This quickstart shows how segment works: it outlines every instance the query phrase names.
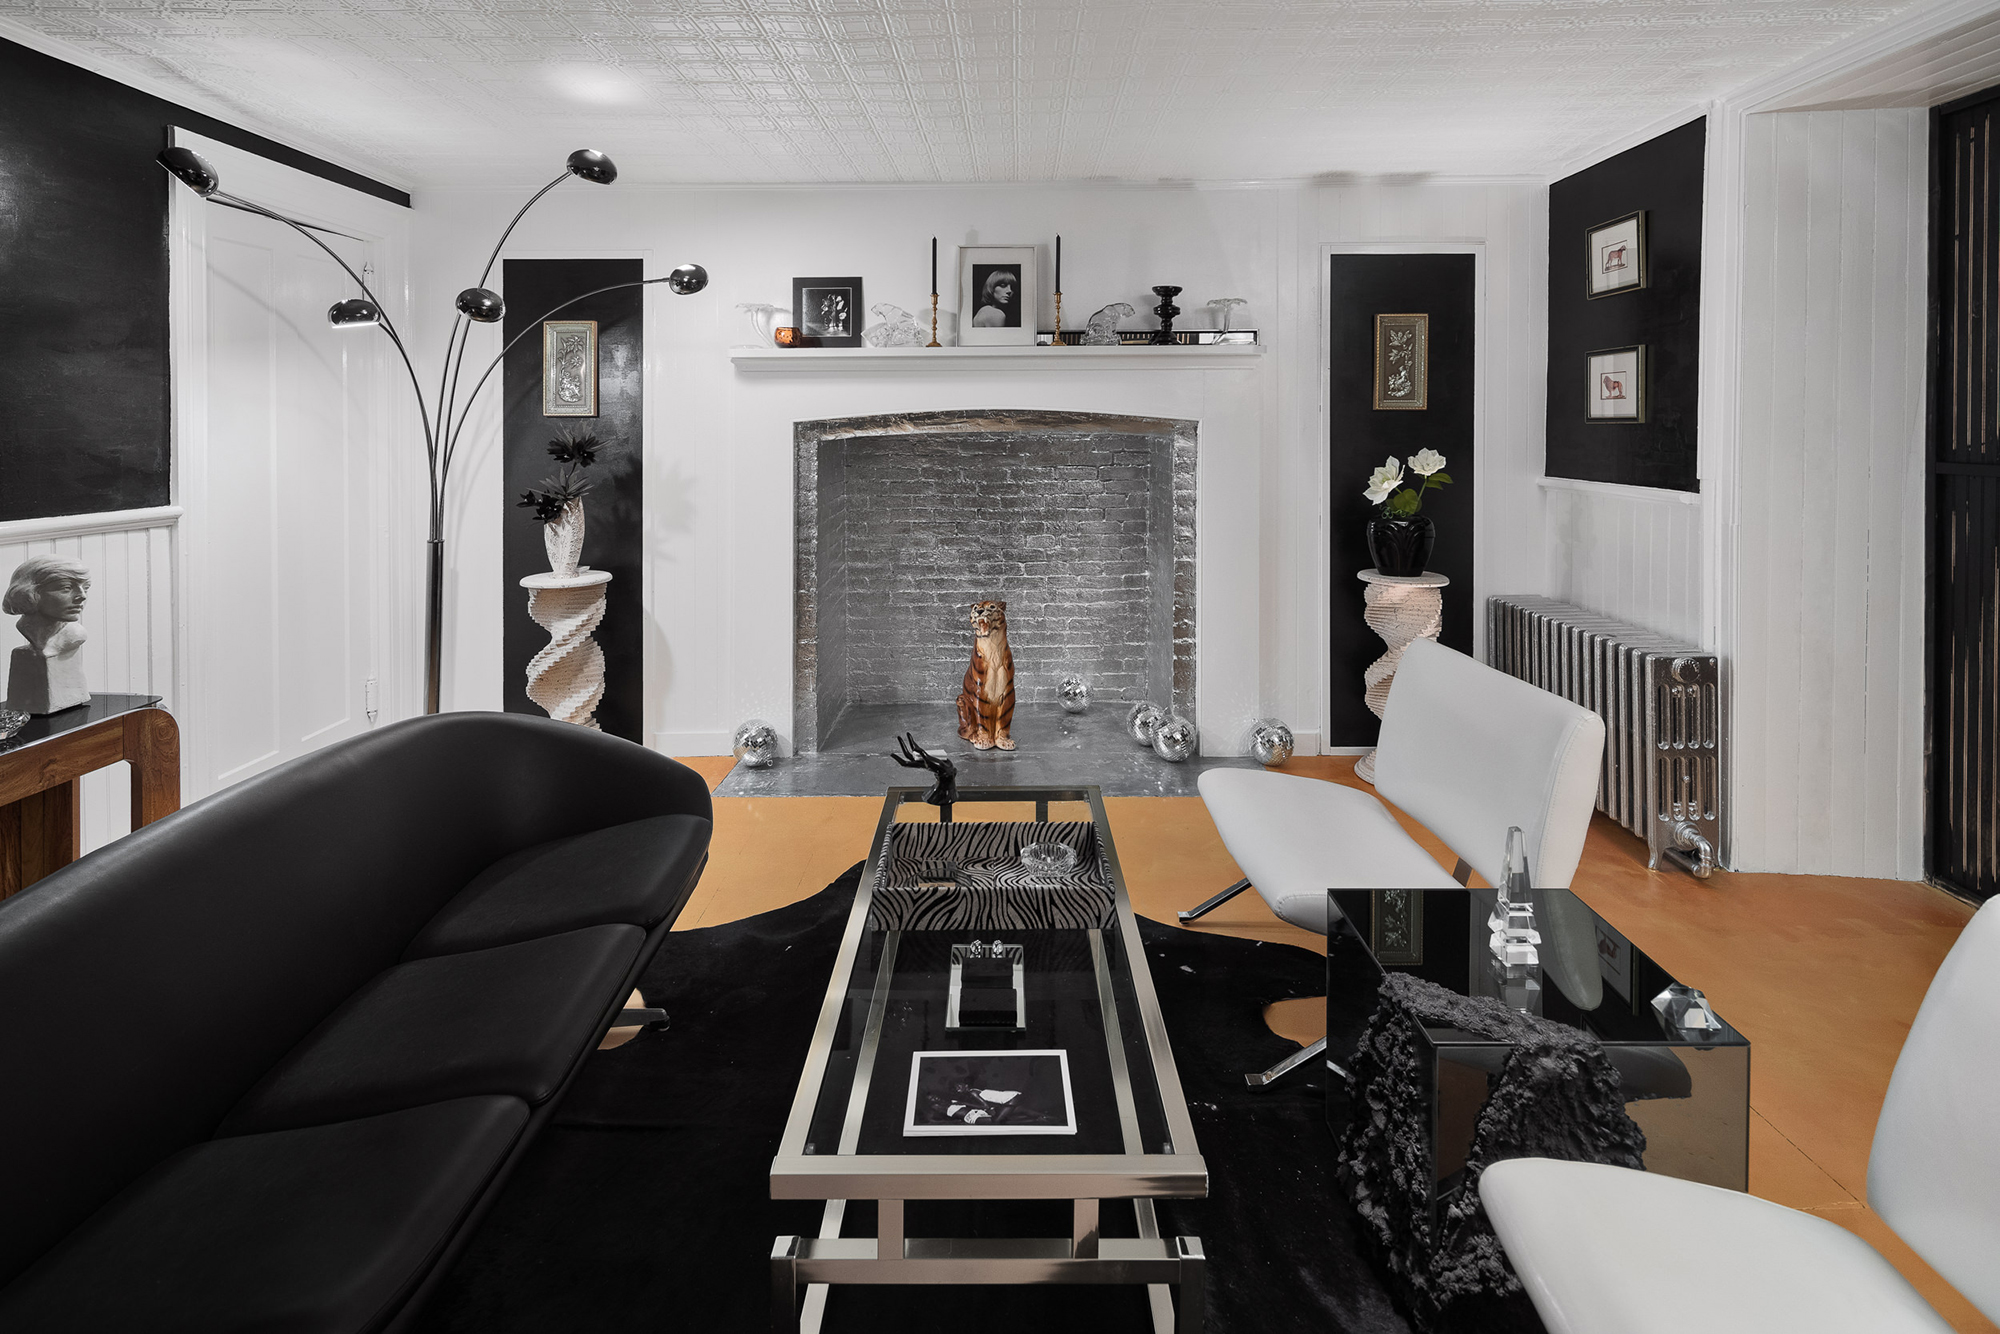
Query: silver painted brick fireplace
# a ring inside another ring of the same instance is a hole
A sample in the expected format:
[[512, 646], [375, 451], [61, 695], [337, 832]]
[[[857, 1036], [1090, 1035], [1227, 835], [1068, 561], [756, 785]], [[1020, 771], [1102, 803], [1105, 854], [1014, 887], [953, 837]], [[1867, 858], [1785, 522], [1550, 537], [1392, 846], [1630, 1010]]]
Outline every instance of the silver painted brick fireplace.
[[889, 706], [936, 707], [955, 698], [970, 655], [969, 603], [988, 598], [1006, 600], [1020, 708], [1054, 707], [1056, 684], [1069, 669], [1083, 673], [1100, 702], [1152, 699], [1194, 716], [1196, 422], [1093, 413], [994, 410], [805, 421], [795, 425], [795, 751], [806, 754], [826, 747], [846, 714]]

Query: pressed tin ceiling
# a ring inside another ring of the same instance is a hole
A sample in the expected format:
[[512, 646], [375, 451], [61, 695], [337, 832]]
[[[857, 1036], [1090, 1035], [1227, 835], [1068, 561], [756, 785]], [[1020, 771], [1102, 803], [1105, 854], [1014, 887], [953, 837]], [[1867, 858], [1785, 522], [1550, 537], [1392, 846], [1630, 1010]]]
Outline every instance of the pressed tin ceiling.
[[627, 181], [753, 183], [1306, 178], [1334, 174], [1537, 175], [1791, 62], [1906, 7], [1832, 0], [1038, 0], [383, 0], [0, 0], [0, 17], [146, 86], [413, 187], [521, 183], [545, 179], [569, 149], [589, 144], [612, 154]]

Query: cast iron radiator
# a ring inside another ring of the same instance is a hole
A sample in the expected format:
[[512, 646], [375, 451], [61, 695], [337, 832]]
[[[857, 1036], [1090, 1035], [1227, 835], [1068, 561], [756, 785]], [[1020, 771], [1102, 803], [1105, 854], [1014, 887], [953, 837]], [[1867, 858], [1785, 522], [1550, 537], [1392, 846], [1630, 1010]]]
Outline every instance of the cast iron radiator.
[[1596, 711], [1606, 723], [1606, 741], [1597, 807], [1647, 842], [1650, 866], [1664, 857], [1700, 878], [1709, 875], [1721, 845], [1722, 753], [1718, 656], [1568, 603], [1533, 595], [1490, 596], [1487, 605], [1487, 650], [1489, 665]]

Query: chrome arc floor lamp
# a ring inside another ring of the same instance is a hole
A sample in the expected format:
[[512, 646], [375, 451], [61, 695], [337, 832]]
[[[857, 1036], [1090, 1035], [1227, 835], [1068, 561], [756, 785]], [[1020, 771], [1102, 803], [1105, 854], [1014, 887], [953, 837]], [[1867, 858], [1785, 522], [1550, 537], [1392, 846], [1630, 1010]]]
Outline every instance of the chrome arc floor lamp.
[[440, 708], [444, 550], [444, 501], [453, 458], [475, 397], [515, 344], [539, 328], [543, 320], [587, 298], [618, 289], [664, 283], [678, 295], [701, 292], [709, 282], [706, 270], [698, 264], [682, 264], [664, 277], [613, 284], [581, 293], [547, 310], [506, 343], [460, 401], [461, 374], [472, 323], [495, 324], [506, 315], [503, 297], [485, 286], [509, 234], [537, 201], [571, 176], [605, 186], [616, 180], [617, 170], [609, 156], [584, 148], [569, 154], [564, 171], [529, 198], [503, 231], [475, 285], [459, 292], [436, 397], [428, 400], [402, 337], [360, 274], [316, 233], [323, 230], [221, 190], [219, 175], [210, 163], [186, 146], [172, 146], [159, 153], [158, 163], [207, 202], [267, 217], [290, 227], [324, 250], [356, 284], [362, 295], [337, 301], [327, 312], [330, 326], [340, 330], [380, 327], [394, 345], [408, 375], [419, 408], [428, 466], [429, 499], [425, 647], [425, 712], [436, 713]]

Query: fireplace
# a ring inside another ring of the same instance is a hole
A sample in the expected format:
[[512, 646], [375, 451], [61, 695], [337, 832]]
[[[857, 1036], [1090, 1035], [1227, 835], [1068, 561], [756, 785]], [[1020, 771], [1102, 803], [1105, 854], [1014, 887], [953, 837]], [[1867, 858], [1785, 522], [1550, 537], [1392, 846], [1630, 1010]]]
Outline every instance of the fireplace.
[[894, 730], [921, 722], [938, 741], [970, 657], [969, 603], [988, 598], [1006, 600], [1017, 693], [1016, 735], [1059, 724], [1056, 685], [1067, 672], [1078, 672], [1090, 683], [1100, 730], [1124, 701], [1153, 700], [1195, 717], [1196, 423], [1189, 420], [1078, 412], [995, 410], [874, 416], [798, 422], [795, 426], [795, 536], [794, 749], [799, 752], [881, 749]]

